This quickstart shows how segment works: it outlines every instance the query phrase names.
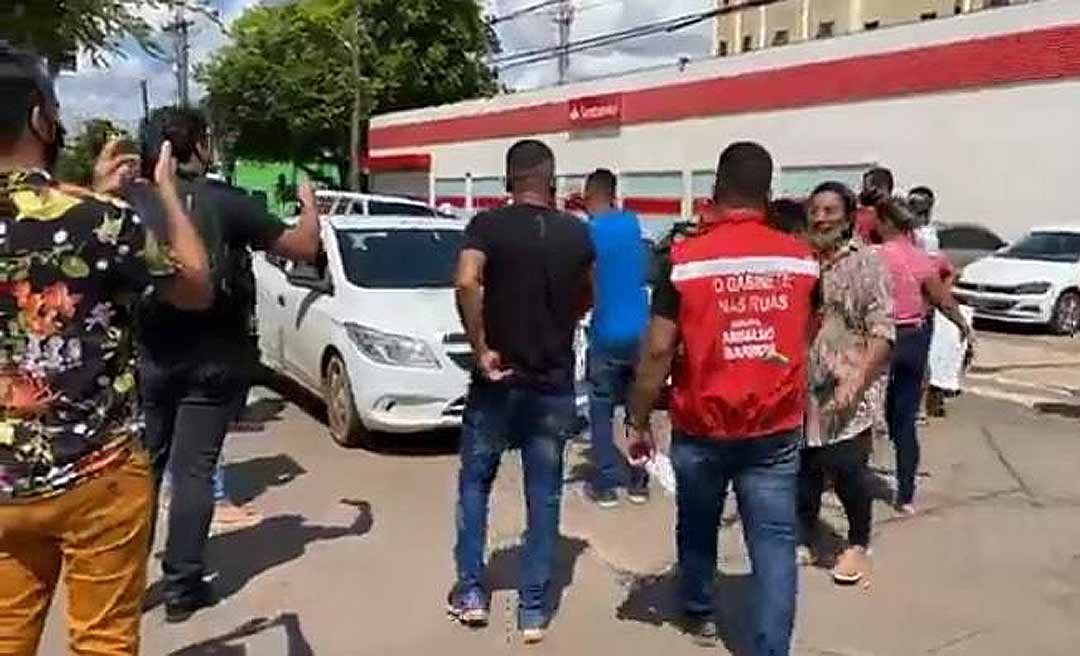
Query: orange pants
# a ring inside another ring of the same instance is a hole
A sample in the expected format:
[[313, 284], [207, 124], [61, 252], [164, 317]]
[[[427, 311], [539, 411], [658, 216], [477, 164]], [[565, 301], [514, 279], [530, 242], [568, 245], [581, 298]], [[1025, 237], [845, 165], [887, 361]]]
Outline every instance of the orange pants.
[[124, 464], [57, 496], [34, 502], [0, 505], [0, 656], [34, 656], [38, 647], [46, 616], [62, 568], [68, 595], [67, 615], [70, 654], [80, 656], [130, 656], [138, 653], [142, 598], [144, 593], [149, 542], [149, 512], [152, 496], [147, 457], [141, 451], [131, 454]]

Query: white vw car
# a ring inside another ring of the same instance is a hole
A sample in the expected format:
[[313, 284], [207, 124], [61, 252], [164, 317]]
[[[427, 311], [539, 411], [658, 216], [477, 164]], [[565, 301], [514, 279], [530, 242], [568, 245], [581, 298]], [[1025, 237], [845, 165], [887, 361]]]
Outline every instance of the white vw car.
[[1058, 334], [1075, 334], [1080, 327], [1080, 226], [1060, 226], [1034, 229], [1017, 242], [969, 265], [963, 271], [955, 291], [956, 299], [974, 309], [976, 317], [1008, 322], [1045, 325]]
[[362, 444], [371, 432], [410, 433], [460, 425], [471, 364], [471, 351], [456, 312], [452, 277], [465, 226], [461, 221], [410, 216], [334, 216], [323, 220], [322, 228], [326, 261], [319, 266], [295, 264], [259, 255], [254, 264], [258, 290], [256, 307], [262, 363], [325, 399], [332, 438], [344, 445]]

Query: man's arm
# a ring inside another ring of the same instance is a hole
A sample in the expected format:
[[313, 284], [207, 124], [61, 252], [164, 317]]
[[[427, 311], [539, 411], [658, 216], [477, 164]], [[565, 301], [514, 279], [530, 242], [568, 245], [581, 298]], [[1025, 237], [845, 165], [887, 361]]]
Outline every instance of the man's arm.
[[170, 247], [171, 255], [177, 267], [175, 273], [161, 286], [159, 294], [163, 300], [180, 309], [201, 310], [209, 308], [213, 301], [213, 291], [210, 280], [209, 261], [202, 240], [190, 220], [179, 197], [176, 186], [176, 162], [172, 155], [171, 143], [167, 141], [163, 144], [155, 171], [155, 181], [165, 214], [166, 238]]
[[300, 205], [300, 219], [296, 226], [281, 233], [268, 249], [270, 252], [290, 260], [314, 263], [319, 255], [321, 245], [320, 224], [314, 192], [310, 184], [306, 183], [299, 187], [297, 194]]
[[635, 377], [631, 392], [628, 412], [629, 422], [635, 429], [641, 430], [648, 426], [649, 420], [669, 373], [679, 340], [678, 325], [670, 319], [654, 315], [649, 324], [635, 373]]
[[469, 341], [475, 354], [479, 355], [488, 349], [483, 324], [483, 272], [487, 257], [482, 251], [470, 249], [460, 251], [455, 279], [457, 308]]

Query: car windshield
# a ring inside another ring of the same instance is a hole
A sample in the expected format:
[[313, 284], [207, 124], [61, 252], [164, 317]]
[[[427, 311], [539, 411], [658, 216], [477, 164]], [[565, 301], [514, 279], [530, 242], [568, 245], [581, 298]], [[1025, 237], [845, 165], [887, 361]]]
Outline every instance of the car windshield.
[[338, 234], [345, 275], [352, 284], [365, 288], [386, 289], [431, 288], [448, 288], [453, 286], [454, 272], [458, 252], [464, 240], [464, 233], [459, 230], [435, 229], [391, 229], [387, 230], [340, 230]]
[[424, 205], [391, 201], [371, 200], [368, 203], [368, 214], [374, 216], [409, 216], [432, 217], [437, 215], [435, 210]]
[[1064, 232], [1032, 232], [1002, 252], [999, 257], [1032, 260], [1042, 260], [1060, 262], [1075, 262], [1080, 261], [1080, 233]]

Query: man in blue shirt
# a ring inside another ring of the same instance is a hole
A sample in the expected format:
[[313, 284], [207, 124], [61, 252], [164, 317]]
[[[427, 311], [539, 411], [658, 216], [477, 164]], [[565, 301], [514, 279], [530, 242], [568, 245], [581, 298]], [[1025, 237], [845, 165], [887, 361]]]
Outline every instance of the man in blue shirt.
[[[614, 406], [625, 405], [641, 336], [647, 324], [648, 306], [646, 286], [646, 252], [637, 215], [616, 208], [616, 177], [610, 170], [599, 169], [588, 177], [585, 188], [586, 206], [590, 216], [590, 233], [596, 255], [594, 279], [595, 305], [590, 328], [588, 369], [592, 447], [597, 474], [590, 491], [596, 503], [603, 508], [615, 507], [618, 503], [616, 488], [622, 480], [626, 467], [623, 457], [615, 447], [612, 422]], [[648, 501], [648, 477], [643, 468], [630, 468], [627, 495], [631, 503], [642, 504]]]

